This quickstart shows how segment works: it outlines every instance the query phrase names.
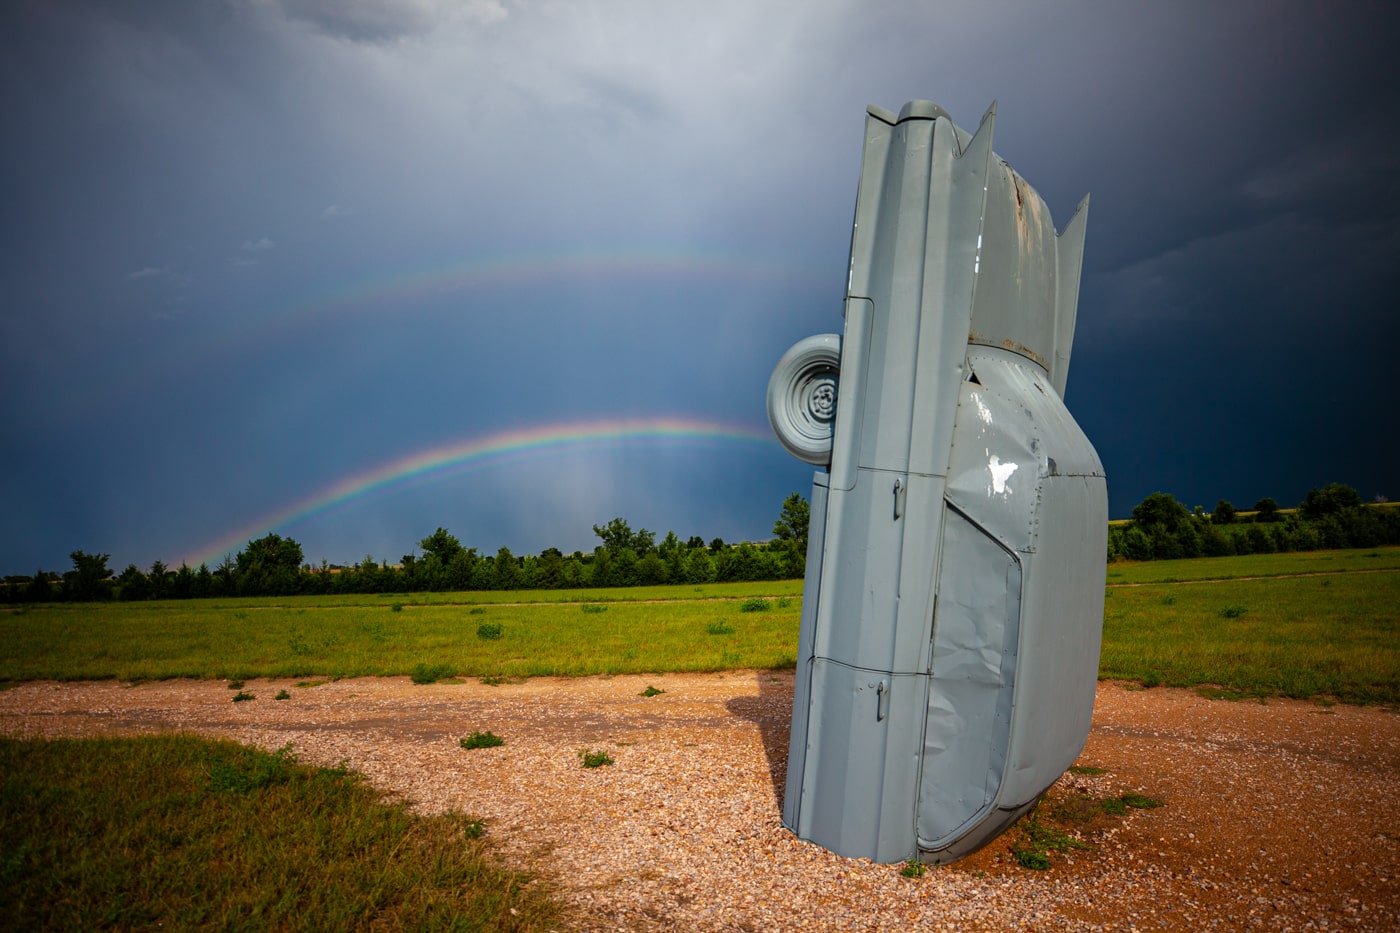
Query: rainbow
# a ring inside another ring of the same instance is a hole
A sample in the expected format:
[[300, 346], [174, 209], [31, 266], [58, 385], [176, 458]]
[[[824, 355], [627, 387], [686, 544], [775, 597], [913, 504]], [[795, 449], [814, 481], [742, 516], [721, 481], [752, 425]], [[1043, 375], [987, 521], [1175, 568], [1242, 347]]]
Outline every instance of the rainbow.
[[288, 527], [343, 504], [410, 481], [430, 479], [511, 457], [564, 449], [588, 449], [638, 440], [771, 442], [769, 430], [679, 417], [657, 417], [642, 419], [614, 419], [514, 429], [419, 451], [337, 480], [329, 486], [221, 536], [192, 552], [183, 562], [193, 567], [212, 562], [236, 551], [255, 538]]

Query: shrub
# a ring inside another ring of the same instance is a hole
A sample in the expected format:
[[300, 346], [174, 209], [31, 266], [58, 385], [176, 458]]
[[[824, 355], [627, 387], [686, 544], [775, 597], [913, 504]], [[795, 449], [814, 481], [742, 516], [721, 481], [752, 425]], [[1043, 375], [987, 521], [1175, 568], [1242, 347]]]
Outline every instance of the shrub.
[[484, 640], [496, 640], [502, 638], [503, 629], [500, 623], [489, 623], [483, 622], [478, 625], [476, 632], [478, 638]]
[[745, 612], [764, 612], [768, 611], [772, 608], [770, 602], [761, 598], [755, 597], [745, 600], [740, 607], [740, 611]]

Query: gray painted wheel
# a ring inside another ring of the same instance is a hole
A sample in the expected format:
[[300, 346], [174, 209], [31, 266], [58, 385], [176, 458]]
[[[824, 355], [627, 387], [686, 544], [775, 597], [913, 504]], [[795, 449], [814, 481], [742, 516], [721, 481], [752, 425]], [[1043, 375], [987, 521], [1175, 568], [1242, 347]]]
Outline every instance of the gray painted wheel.
[[840, 365], [840, 336], [835, 333], [810, 336], [797, 343], [782, 356], [770, 378], [767, 394], [767, 410], [770, 423], [777, 438], [788, 451], [802, 461], [821, 466], [829, 465], [832, 451]]

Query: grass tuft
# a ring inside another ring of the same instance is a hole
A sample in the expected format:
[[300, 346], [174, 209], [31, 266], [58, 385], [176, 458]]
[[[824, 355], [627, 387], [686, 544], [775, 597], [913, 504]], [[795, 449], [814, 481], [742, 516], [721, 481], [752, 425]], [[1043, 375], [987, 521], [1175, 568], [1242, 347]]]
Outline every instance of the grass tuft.
[[477, 749], [503, 746], [504, 740], [489, 730], [485, 732], [474, 731], [470, 736], [459, 740], [460, 747], [467, 749]]
[[497, 640], [501, 638], [503, 634], [503, 628], [500, 623], [490, 622], [483, 622], [478, 625], [476, 632], [478, 639], [485, 640]]
[[665, 693], [665, 691], [649, 684], [644, 690], [639, 693], [640, 696], [650, 698]]
[[414, 684], [430, 684], [450, 678], [455, 674], [451, 666], [444, 664], [435, 664], [431, 665], [421, 661], [413, 667], [410, 676]]
[[744, 600], [740, 606], [740, 612], [766, 612], [771, 610], [772, 606], [770, 602], [761, 598], [755, 597]]
[[241, 690], [232, 698], [232, 702], [241, 702], [250, 701], [255, 699], [255, 695]]
[[600, 750], [594, 751], [586, 750], [580, 750], [578, 754], [584, 768], [595, 768], [603, 766], [611, 765], [615, 762], [605, 750]]

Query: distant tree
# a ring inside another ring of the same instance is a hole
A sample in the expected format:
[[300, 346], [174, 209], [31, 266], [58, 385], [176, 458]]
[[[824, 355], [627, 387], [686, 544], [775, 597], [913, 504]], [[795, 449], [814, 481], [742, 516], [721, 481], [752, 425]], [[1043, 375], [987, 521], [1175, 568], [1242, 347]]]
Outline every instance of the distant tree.
[[70, 558], [73, 562], [74, 569], [64, 574], [64, 590], [65, 598], [77, 601], [94, 601], [107, 598], [110, 594], [107, 581], [112, 575], [107, 565], [110, 555], [106, 554], [88, 554], [79, 550], [70, 553]]
[[657, 552], [653, 551], [638, 560], [635, 569], [637, 581], [640, 585], [660, 585], [668, 582], [670, 572], [667, 564]]
[[555, 589], [564, 585], [563, 573], [564, 567], [564, 558], [562, 552], [557, 548], [549, 547], [539, 557], [536, 572], [535, 585], [540, 588]]
[[1318, 489], [1311, 489], [1297, 509], [1303, 518], [1311, 521], [1360, 507], [1362, 503], [1358, 492], [1353, 488], [1342, 484], [1332, 483]]
[[1228, 500], [1220, 499], [1211, 515], [1211, 520], [1213, 524], [1220, 525], [1225, 525], [1235, 523], [1237, 516], [1237, 510]]
[[693, 535], [686, 541], [686, 549], [693, 549], [702, 548], [706, 547], [705, 543], [701, 537], [697, 535]]
[[619, 517], [613, 519], [605, 526], [592, 525], [592, 530], [602, 541], [605, 548], [615, 554], [625, 549], [630, 549], [640, 556], [650, 552], [654, 547], [654, 534], [644, 528], [634, 533], [626, 520]]
[[159, 560], [154, 560], [147, 573], [149, 583], [151, 599], [161, 599], [168, 595], [169, 589], [169, 572], [165, 564]]
[[298, 578], [304, 558], [301, 546], [292, 538], [270, 533], [262, 538], [251, 541], [236, 557], [235, 572], [237, 592], [242, 595], [283, 595], [295, 593], [298, 588]]
[[1177, 500], [1171, 494], [1156, 492], [1147, 497], [1132, 510], [1133, 522], [1146, 530], [1153, 526], [1162, 526], [1173, 533], [1191, 518], [1191, 513]]
[[773, 532], [779, 543], [783, 562], [782, 577], [800, 577], [804, 573], [808, 542], [808, 532], [810, 521], [810, 506], [807, 500], [798, 493], [794, 491], [784, 500], [779, 518], [774, 522]]
[[462, 552], [463, 548], [459, 540], [442, 527], [438, 527], [433, 534], [426, 537], [419, 542], [419, 546], [423, 551], [425, 556], [435, 556], [444, 568], [449, 567], [456, 556]]
[[134, 564], [129, 564], [117, 578], [118, 596], [123, 601], [139, 601], [148, 599], [150, 595], [149, 581], [145, 574]]
[[213, 584], [213, 574], [204, 562], [195, 570], [191, 594], [192, 598], [203, 598], [211, 595]]
[[25, 601], [32, 602], [43, 602], [48, 601], [54, 596], [50, 582], [50, 574], [38, 568], [25, 589]]
[[186, 599], [191, 598], [194, 585], [194, 573], [183, 560], [180, 568], [171, 576], [170, 591], [170, 597], [177, 599]]
[[1256, 513], [1254, 519], [1255, 523], [1271, 523], [1280, 521], [1282, 517], [1279, 512], [1279, 507], [1274, 499], [1265, 497], [1255, 503], [1252, 510]]
[[721, 537], [714, 537], [707, 546], [712, 554], [718, 554], [726, 548], [726, 544]]
[[506, 590], [518, 588], [520, 581], [520, 568], [517, 560], [507, 546], [502, 546], [498, 551], [494, 561], [495, 580], [493, 588], [497, 589]]

